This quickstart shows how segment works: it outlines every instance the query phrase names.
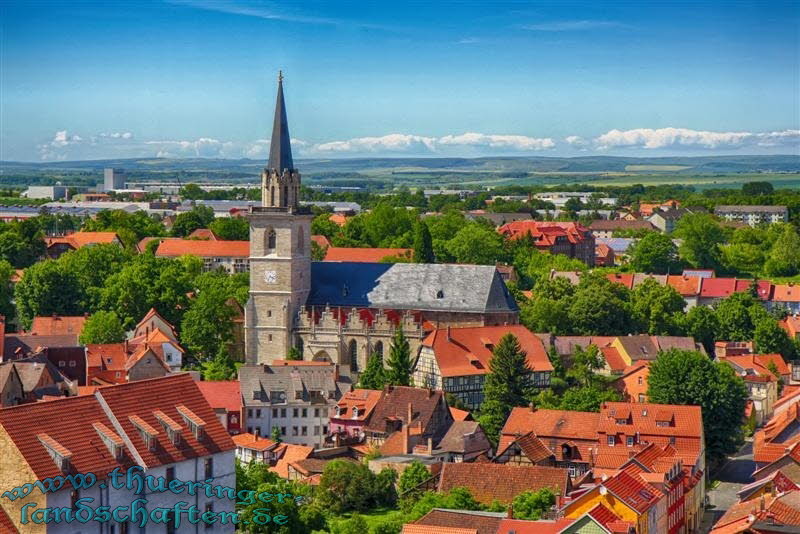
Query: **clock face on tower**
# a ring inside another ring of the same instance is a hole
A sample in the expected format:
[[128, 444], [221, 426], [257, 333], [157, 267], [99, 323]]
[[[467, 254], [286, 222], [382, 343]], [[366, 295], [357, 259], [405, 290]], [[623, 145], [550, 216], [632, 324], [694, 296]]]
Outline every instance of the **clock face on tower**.
[[265, 271], [264, 276], [266, 283], [271, 284], [275, 284], [277, 281], [277, 275], [276, 271], [272, 270], [267, 270], [269, 271]]

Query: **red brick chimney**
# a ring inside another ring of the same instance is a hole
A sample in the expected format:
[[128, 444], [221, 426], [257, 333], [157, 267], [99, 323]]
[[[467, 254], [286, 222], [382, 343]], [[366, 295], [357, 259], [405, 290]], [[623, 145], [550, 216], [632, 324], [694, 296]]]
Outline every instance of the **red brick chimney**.
[[407, 454], [409, 451], [409, 424], [404, 424], [401, 431], [402, 432], [403, 450], [403, 454]]
[[509, 504], [507, 511], [507, 518], [509, 519], [513, 519], [513, 505], [511, 504]]
[[407, 414], [406, 425], [410, 425], [413, 418], [413, 405], [409, 401], [408, 405]]

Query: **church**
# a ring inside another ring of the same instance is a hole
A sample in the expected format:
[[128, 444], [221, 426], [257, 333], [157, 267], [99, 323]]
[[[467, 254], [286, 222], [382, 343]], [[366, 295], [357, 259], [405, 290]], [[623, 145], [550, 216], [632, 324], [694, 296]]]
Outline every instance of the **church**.
[[251, 207], [247, 216], [250, 223], [250, 290], [245, 312], [245, 361], [251, 364], [268, 364], [277, 359], [285, 359], [291, 348], [296, 346], [304, 360], [338, 362], [341, 374], [355, 377], [373, 354], [388, 354], [394, 332], [398, 327], [403, 329], [415, 358], [426, 334], [437, 328], [518, 324], [519, 309], [494, 266], [449, 264], [319, 262], [311, 260], [311, 211], [299, 203], [301, 176], [293, 161], [283, 89], [283, 77], [279, 74], [277, 97], [268, 163], [261, 175], [261, 206]]

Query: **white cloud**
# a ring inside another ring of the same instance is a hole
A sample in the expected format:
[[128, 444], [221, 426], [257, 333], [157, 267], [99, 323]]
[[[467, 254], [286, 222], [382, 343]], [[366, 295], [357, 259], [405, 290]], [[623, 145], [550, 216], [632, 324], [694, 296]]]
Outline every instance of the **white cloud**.
[[565, 137], [564, 141], [569, 145], [576, 148], [582, 148], [587, 147], [588, 143], [586, 139], [580, 136], [572, 135]]
[[366, 137], [356, 138], [344, 141], [335, 141], [318, 144], [313, 146], [313, 151], [326, 152], [429, 152], [435, 151], [435, 138], [395, 133], [377, 137]]
[[436, 137], [396, 133], [377, 137], [364, 137], [341, 141], [334, 141], [313, 145], [309, 150], [314, 152], [345, 153], [395, 153], [428, 154], [445, 152], [460, 148], [485, 149], [493, 149], [497, 151], [534, 151], [550, 149], [555, 147], [555, 142], [549, 138], [536, 138], [519, 135], [503, 135], [469, 132], [461, 134]]
[[719, 148], [736, 148], [748, 146], [761, 146], [796, 145], [800, 144], [800, 130], [789, 130], [759, 133], [747, 132], [717, 132], [667, 127], [669, 128], [651, 129], [642, 128], [622, 131], [615, 129], [597, 137], [594, 141], [597, 148], [603, 150], [615, 148], [635, 147], [649, 149], [688, 147], [712, 149]]
[[234, 143], [230, 142], [224, 142], [216, 139], [203, 137], [196, 140], [166, 141], [147, 141], [144, 145], [150, 145], [155, 152], [155, 157], [171, 158], [190, 157], [221, 158], [222, 157], [242, 157], [240, 152], [237, 156]]

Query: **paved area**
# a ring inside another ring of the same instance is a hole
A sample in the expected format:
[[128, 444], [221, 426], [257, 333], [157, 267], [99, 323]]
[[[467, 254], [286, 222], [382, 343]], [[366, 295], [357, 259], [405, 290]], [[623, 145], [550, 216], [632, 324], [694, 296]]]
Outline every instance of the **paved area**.
[[707, 492], [709, 506], [706, 511], [701, 526], [701, 532], [708, 532], [713, 524], [720, 518], [731, 505], [737, 502], [737, 492], [743, 486], [753, 481], [752, 474], [755, 469], [752, 451], [752, 442], [748, 441], [735, 455], [729, 457], [728, 461], [716, 475], [715, 479], [720, 481], [717, 487]]

